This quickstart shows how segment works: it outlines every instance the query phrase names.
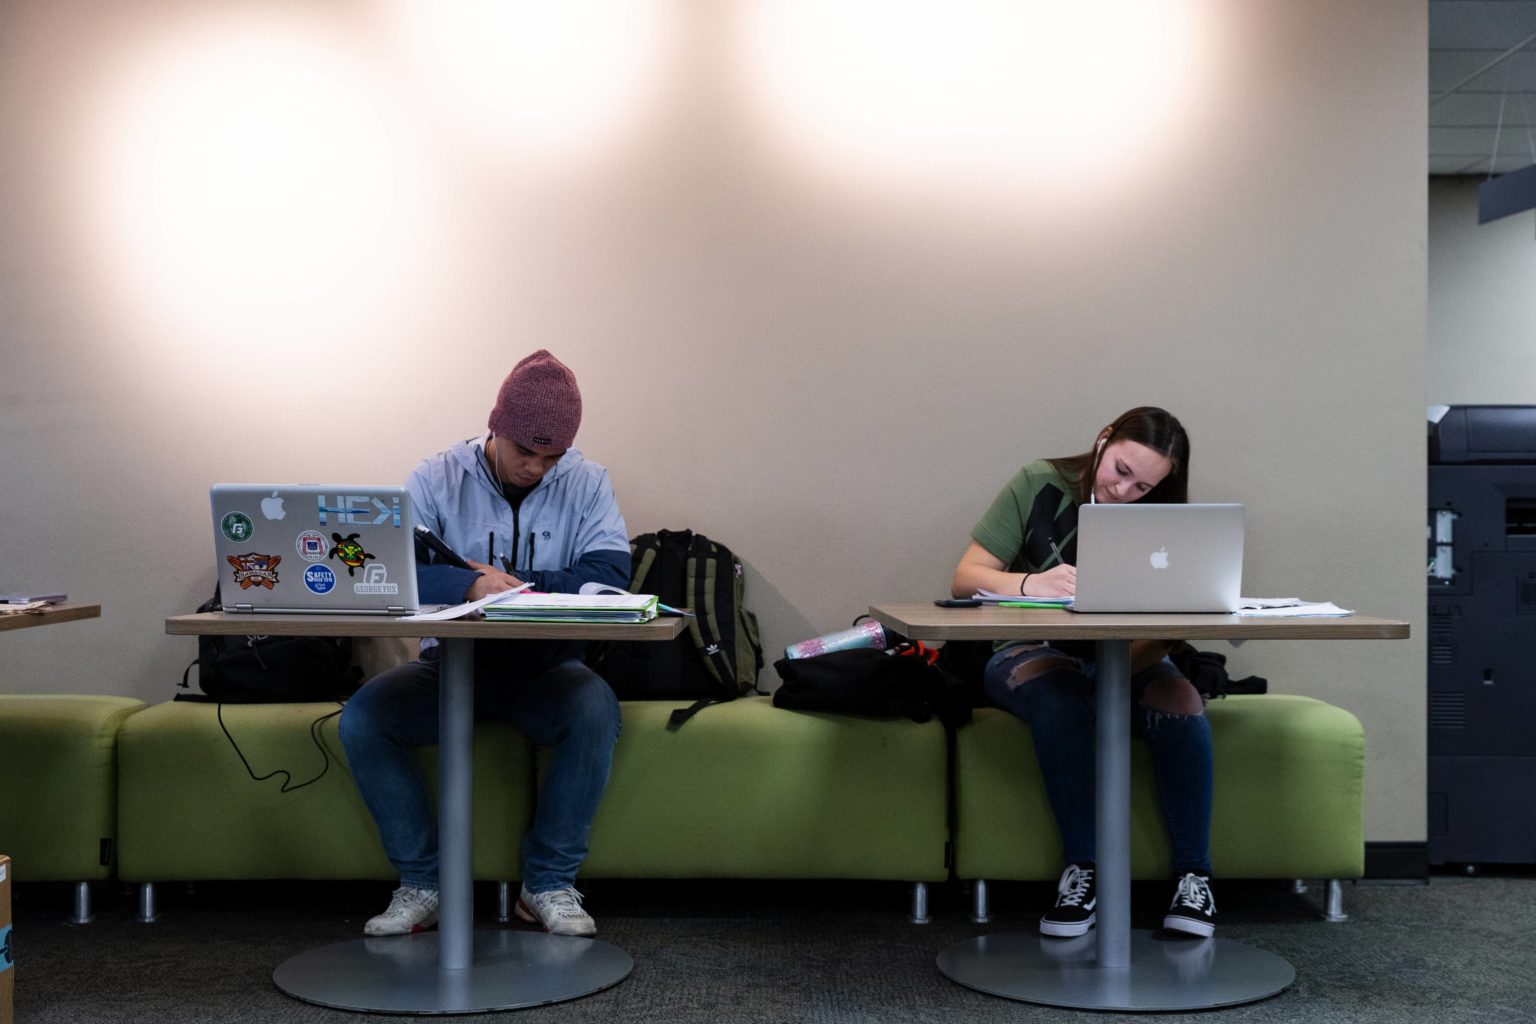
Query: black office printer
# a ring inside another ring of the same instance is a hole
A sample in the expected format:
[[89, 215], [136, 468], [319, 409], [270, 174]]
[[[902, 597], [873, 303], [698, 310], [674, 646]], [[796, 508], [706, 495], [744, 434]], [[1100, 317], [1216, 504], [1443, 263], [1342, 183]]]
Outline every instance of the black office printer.
[[1431, 410], [1429, 430], [1428, 511], [1428, 812], [1430, 864], [1536, 864], [1536, 702], [1536, 406], [1451, 406]]

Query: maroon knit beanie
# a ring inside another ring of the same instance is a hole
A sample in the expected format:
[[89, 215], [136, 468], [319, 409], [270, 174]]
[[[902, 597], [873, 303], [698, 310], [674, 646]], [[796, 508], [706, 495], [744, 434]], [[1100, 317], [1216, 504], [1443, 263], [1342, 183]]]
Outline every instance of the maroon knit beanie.
[[581, 418], [581, 396], [573, 372], [546, 350], [540, 349], [517, 363], [501, 385], [497, 400], [488, 420], [488, 426], [495, 435], [532, 449], [564, 450], [572, 446]]

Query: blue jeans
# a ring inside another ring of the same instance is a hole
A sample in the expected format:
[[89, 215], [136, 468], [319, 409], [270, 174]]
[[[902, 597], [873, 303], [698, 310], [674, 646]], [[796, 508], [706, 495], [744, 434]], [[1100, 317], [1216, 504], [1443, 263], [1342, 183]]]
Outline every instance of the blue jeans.
[[[515, 658], [482, 655], [482, 649], [493, 646], [481, 642], [476, 648], [475, 718], [507, 720], [536, 744], [553, 748], [547, 776], [538, 797], [533, 823], [522, 846], [523, 886], [535, 894], [572, 885], [587, 852], [589, 829], [607, 783], [620, 725], [619, 705], [609, 685], [580, 660], [565, 660], [551, 667], [521, 669]], [[385, 852], [400, 873], [403, 886], [438, 888], [438, 836], [435, 810], [423, 776], [410, 749], [438, 742], [438, 650], [431, 648], [418, 661], [396, 667], [372, 679], [347, 702], [338, 727], [356, 784], [378, 827]]]
[[[1071, 658], [1046, 646], [1014, 645], [999, 650], [988, 663], [982, 680], [990, 699], [1028, 724], [1046, 791], [1062, 840], [1064, 862], [1079, 863], [1095, 861], [1095, 787], [1096, 699], [1093, 662]], [[1151, 748], [1157, 794], [1171, 843], [1174, 871], [1210, 875], [1209, 842], [1213, 781], [1213, 751], [1209, 720], [1202, 714], [1185, 715], [1149, 709], [1141, 702], [1146, 689], [1161, 677], [1180, 675], [1167, 658], [1132, 678], [1132, 735], [1145, 739]], [[1067, 661], [1070, 667], [1054, 667], [1014, 685], [1009, 681], [1014, 669], [1037, 657]]]

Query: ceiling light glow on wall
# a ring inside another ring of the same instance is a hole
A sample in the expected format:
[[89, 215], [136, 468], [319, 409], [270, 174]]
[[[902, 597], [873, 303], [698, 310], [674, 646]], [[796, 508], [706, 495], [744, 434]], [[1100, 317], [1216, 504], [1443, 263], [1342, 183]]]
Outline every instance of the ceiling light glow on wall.
[[636, 121], [653, 94], [662, 67], [668, 5], [654, 0], [392, 0], [388, 3], [397, 38], [422, 87], [422, 99], [483, 144], [513, 156], [559, 160], [603, 145]]
[[1021, 0], [758, 0], [739, 24], [753, 90], [786, 144], [801, 155], [858, 176], [985, 179], [1066, 183], [1098, 178], [1118, 163], [1118, 172], [1175, 144], [1178, 120], [1197, 102], [1209, 20], [1205, 0], [1109, 0], [1089, 5]]
[[386, 116], [387, 98], [376, 77], [338, 41], [307, 25], [237, 16], [152, 36], [99, 81], [82, 154], [87, 242], [103, 259], [109, 284], [122, 300], [169, 333], [205, 345], [238, 338], [276, 345], [358, 333], [396, 318], [432, 257], [426, 241], [424, 189]]

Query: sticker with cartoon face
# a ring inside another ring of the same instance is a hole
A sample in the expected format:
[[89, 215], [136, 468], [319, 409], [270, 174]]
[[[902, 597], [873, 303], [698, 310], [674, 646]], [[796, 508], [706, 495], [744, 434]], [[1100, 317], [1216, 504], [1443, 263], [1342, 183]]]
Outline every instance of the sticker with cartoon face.
[[332, 533], [332, 538], [335, 543], [328, 553], [328, 557], [337, 559], [347, 567], [349, 577], [354, 575], [356, 569], [364, 566], [367, 561], [377, 557], [365, 551], [362, 544], [358, 542], [358, 534], [354, 533], [343, 537], [338, 533]]
[[308, 530], [299, 534], [296, 540], [296, 549], [301, 558], [312, 563], [325, 561], [328, 553], [327, 543], [323, 535], [316, 531]]
[[233, 579], [243, 591], [257, 585], [271, 591], [278, 582], [277, 568], [282, 556], [254, 553], [227, 556], [227, 560], [234, 568]]
[[223, 516], [220, 522], [221, 533], [229, 540], [238, 543], [248, 541], [252, 536], [254, 527], [252, 519], [245, 513], [238, 511], [232, 511]]

